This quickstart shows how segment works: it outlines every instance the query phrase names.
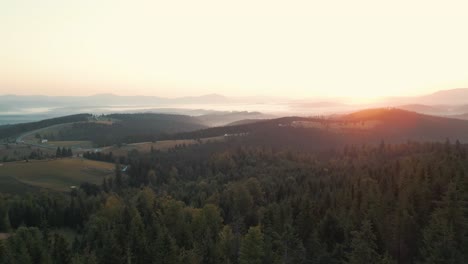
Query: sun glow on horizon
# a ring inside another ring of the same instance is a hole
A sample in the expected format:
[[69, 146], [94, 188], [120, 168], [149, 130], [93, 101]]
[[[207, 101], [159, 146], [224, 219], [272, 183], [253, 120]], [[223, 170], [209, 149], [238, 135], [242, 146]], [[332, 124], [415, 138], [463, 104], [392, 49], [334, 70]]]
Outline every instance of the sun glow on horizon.
[[0, 46], [0, 94], [90, 95], [100, 93], [112, 93], [122, 95], [151, 95], [171, 97], [215, 93], [231, 96], [247, 96], [258, 95], [296, 98], [311, 97], [349, 97], [356, 101], [371, 101], [383, 96], [418, 95], [444, 89], [468, 87], [468, 36], [464, 34], [468, 19], [465, 14], [468, 4], [462, 1], [396, 1], [386, 4], [368, 0], [315, 2], [299, 1], [139, 1], [71, 1], [55, 0], [33, 1], [19, 0], [0, 2], [0, 32], [2, 39]]

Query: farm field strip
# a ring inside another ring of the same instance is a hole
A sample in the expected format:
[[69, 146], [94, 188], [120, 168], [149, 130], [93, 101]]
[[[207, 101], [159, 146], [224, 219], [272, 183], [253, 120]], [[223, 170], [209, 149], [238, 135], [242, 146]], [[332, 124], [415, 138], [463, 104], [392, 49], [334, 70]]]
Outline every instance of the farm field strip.
[[27, 186], [35, 188], [42, 188], [60, 191], [66, 191], [70, 189], [70, 186], [75, 186], [85, 182], [97, 184], [101, 183], [104, 177], [112, 176], [114, 172], [114, 165], [110, 163], [101, 162], [75, 158], [68, 158], [66, 159], [48, 160], [24, 162], [16, 162], [4, 163], [0, 168], [0, 191], [3, 192], [15, 193], [17, 188], [21, 189]]

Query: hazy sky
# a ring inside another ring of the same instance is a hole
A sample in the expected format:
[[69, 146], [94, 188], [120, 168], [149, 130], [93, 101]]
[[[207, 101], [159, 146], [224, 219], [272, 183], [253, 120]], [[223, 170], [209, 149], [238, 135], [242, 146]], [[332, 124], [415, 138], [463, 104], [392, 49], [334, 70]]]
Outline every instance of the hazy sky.
[[468, 4], [464, 1], [399, 0], [385, 1], [372, 0], [314, 1], [234, 0], [143, 1], [93, 0], [0, 0], [0, 94], [85, 95], [103, 93], [175, 96], [214, 93], [229, 95], [259, 95], [301, 97], [322, 96], [348, 96], [367, 97], [385, 95], [416, 95], [443, 89], [468, 87]]

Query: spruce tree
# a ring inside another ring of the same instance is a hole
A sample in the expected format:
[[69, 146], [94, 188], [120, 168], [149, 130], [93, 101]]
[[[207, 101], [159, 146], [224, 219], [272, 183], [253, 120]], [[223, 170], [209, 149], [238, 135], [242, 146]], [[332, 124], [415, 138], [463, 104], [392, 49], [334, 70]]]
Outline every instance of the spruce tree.
[[348, 256], [348, 263], [352, 264], [375, 263], [379, 258], [379, 254], [377, 252], [376, 237], [372, 229], [372, 224], [366, 219], [362, 224], [360, 230], [352, 232], [351, 251]]
[[432, 264], [447, 263], [459, 264], [464, 263], [468, 260], [468, 254], [467, 250], [468, 246], [468, 221], [466, 217], [467, 208], [465, 202], [456, 186], [452, 182], [438, 207], [433, 213], [429, 223], [423, 232], [423, 246], [420, 253], [421, 255], [422, 263]]
[[67, 242], [61, 235], [55, 234], [54, 236], [54, 240], [51, 255], [52, 253], [52, 260], [54, 264], [66, 264], [71, 263], [71, 254], [68, 243]]
[[261, 264], [264, 255], [263, 242], [263, 234], [259, 226], [254, 227], [250, 227], [247, 233], [242, 242], [239, 259], [239, 264]]

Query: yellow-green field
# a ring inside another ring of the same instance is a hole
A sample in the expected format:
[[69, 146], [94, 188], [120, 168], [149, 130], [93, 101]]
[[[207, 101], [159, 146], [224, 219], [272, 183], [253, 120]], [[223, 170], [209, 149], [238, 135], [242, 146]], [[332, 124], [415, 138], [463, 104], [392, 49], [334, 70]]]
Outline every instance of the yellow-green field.
[[68, 123], [64, 124], [55, 125], [48, 127], [29, 132], [25, 135], [22, 138], [22, 140], [28, 143], [37, 144], [41, 141], [37, 137], [36, 139], [36, 134], [39, 134], [43, 136], [52, 134], [56, 134], [61, 130], [66, 129], [70, 129], [72, 126], [72, 124]]
[[206, 143], [225, 140], [223, 136], [216, 137], [206, 138], [200, 139], [200, 141], [194, 140], [169, 140], [153, 142], [148, 142], [129, 144], [119, 147], [116, 146], [103, 148], [101, 152], [107, 153], [111, 152], [117, 156], [125, 156], [131, 151], [135, 150], [142, 153], [150, 152], [152, 147], [155, 150], [166, 151], [169, 149], [173, 148], [178, 145], [190, 145], [202, 143]]
[[[45, 128], [32, 131], [21, 138], [25, 143], [30, 144], [43, 146], [45, 148], [57, 147], [76, 148], [91, 148], [93, 144], [91, 141], [52, 141], [50, 140], [46, 143], [42, 143], [40, 138], [36, 138], [36, 134], [41, 135], [43, 139], [47, 139], [47, 135], [57, 135], [60, 130], [69, 129], [72, 127], [72, 124], [64, 124], [56, 125]], [[93, 121], [105, 124], [111, 123], [113, 121]]]
[[50, 155], [55, 155], [55, 149], [51, 149], [39, 148], [35, 146], [30, 146], [22, 144], [11, 143], [7, 145], [0, 145], [0, 162], [2, 161], [4, 157], [7, 157], [11, 159], [23, 159], [24, 157], [28, 157], [31, 153], [32, 151], [36, 151], [40, 150], [42, 153]]
[[334, 132], [343, 132], [349, 130], [368, 130], [373, 128], [381, 124], [383, 122], [376, 120], [367, 120], [369, 121], [355, 122], [331, 122], [309, 121], [293, 121], [291, 125], [292, 127], [309, 128], [315, 128], [322, 129]]
[[114, 172], [114, 164], [87, 160], [76, 158], [69, 158], [65, 159], [61, 159], [45, 161], [15, 162], [0, 164], [0, 192], [15, 193], [20, 193], [42, 188], [60, 191], [69, 191], [71, 186], [77, 186], [84, 182], [88, 182], [97, 184], [101, 183], [104, 177], [112, 176]]
[[76, 147], [85, 148], [91, 148], [93, 145], [91, 141], [50, 141], [43, 145], [49, 146], [60, 147], [69, 147], [78, 148]]

